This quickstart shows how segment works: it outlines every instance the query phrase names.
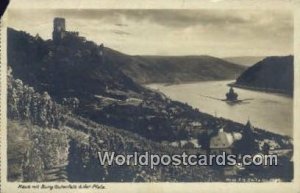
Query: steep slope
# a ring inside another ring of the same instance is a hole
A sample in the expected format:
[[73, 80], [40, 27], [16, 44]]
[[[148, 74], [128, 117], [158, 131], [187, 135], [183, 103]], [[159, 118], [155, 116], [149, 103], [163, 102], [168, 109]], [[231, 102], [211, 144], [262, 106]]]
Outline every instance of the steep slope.
[[[8, 168], [8, 180], [20, 182], [47, 182], [51, 181], [94, 182], [104, 181], [109, 182], [156, 181], [206, 181], [210, 180], [219, 181], [222, 179], [222, 174], [210, 167], [201, 166], [197, 167], [178, 166], [155, 166], [154, 171], [147, 166], [138, 167], [136, 166], [112, 166], [108, 167], [100, 165], [97, 156], [97, 152], [107, 151], [116, 153], [145, 152], [154, 152], [160, 154], [167, 154], [172, 155], [190, 151], [199, 153], [205, 150], [180, 149], [164, 144], [157, 143], [133, 133], [93, 122], [89, 120], [75, 115], [68, 111], [65, 112], [66, 106], [56, 104], [50, 96], [44, 98], [42, 94], [35, 92], [34, 88], [29, 87], [20, 80], [16, 80], [8, 73], [8, 93], [11, 100], [8, 100], [8, 124], [7, 128], [8, 146], [7, 152]], [[55, 120], [60, 123], [56, 125], [48, 123]], [[207, 175], [211, 175], [211, 179], [207, 179]], [[56, 115], [55, 111], [62, 112]]]
[[[102, 166], [98, 163], [97, 152], [108, 151], [118, 153], [143, 152], [154, 152], [158, 154], [166, 154], [171, 155], [185, 152], [189, 153], [205, 153], [204, 150], [200, 150], [177, 148], [164, 144], [157, 143], [133, 133], [93, 122], [89, 120], [65, 111], [66, 106], [56, 104], [49, 96], [45, 98], [20, 80], [15, 80], [9, 72], [8, 77], [8, 89], [9, 97], [15, 100], [8, 100], [8, 143], [8, 180], [22, 182], [60, 181], [85, 182], [97, 182], [101, 181], [112, 182], [155, 181], [206, 181], [210, 180], [221, 181], [222, 174], [210, 167], [201, 166], [197, 167], [179, 166], [155, 166], [154, 171], [147, 166], [126, 166], [122, 167], [116, 166]], [[44, 123], [49, 122], [50, 117], [55, 119], [60, 122], [56, 126]], [[54, 111], [61, 111], [56, 117]], [[207, 175], [211, 175], [211, 179], [207, 179]], [[52, 112], [50, 115], [46, 112]]]
[[269, 57], [261, 61], [250, 67], [243, 73], [237, 78], [235, 85], [237, 86], [244, 87], [252, 89], [268, 91], [273, 92], [279, 92], [288, 94], [293, 96], [293, 56], [277, 57]]

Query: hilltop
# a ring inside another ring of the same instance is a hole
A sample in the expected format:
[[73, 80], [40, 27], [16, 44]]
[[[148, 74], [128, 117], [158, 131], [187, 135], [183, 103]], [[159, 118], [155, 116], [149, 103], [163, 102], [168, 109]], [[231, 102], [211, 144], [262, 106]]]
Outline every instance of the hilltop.
[[289, 56], [279, 57], [271, 56], [273, 57], [268, 57], [250, 67], [243, 73], [238, 77], [234, 85], [240, 87], [271, 92], [286, 93], [284, 94], [293, 95], [294, 76], [293, 69], [294, 68], [293, 61], [293, 56]]

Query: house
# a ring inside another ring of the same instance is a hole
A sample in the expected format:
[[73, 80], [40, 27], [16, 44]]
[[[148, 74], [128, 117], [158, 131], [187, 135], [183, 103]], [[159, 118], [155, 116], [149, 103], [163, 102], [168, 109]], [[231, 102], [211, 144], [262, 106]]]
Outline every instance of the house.
[[240, 133], [232, 132], [225, 132], [223, 128], [221, 128], [216, 135], [215, 135], [211, 137], [209, 146], [211, 155], [212, 154], [221, 154], [224, 152], [228, 154], [231, 154], [234, 146], [234, 143], [242, 138], [242, 136]]

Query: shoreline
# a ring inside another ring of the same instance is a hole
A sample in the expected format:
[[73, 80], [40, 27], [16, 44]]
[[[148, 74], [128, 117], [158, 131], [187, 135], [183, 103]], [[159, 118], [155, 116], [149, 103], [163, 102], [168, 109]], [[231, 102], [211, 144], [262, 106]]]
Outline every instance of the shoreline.
[[[235, 82], [231, 82], [233, 83], [228, 83], [227, 86], [232, 87], [248, 90], [262, 92], [266, 93], [275, 94], [286, 97], [293, 98], [293, 94], [291, 94], [283, 90], [271, 89], [256, 87], [249, 86], [238, 84]], [[187, 84], [199, 83], [206, 82], [224, 81], [228, 81], [232, 80], [235, 81], [232, 79], [225, 79], [221, 80], [209, 80], [195, 81], [191, 81], [176, 83], [170, 83], [166, 82], [164, 83], [160, 82], [156, 82], [143, 84], [141, 85], [147, 88], [149, 88], [149, 85], [157, 85], [155, 84], [166, 86], [180, 85]]]
[[144, 83], [140, 84], [147, 87], [149, 85], [153, 85], [157, 84], [167, 86], [177, 85], [188, 84], [199, 83], [204, 82], [208, 82], [223, 81], [233, 81], [236, 79], [219, 79], [215, 80], [211, 79], [206, 79], [208, 80], [194, 80], [190, 81], [174, 82], [156, 82]]
[[244, 85], [238, 84], [235, 82], [234, 82], [227, 84], [227, 85], [232, 87], [244, 89], [249, 90], [262, 92], [276, 94], [282, 95], [290, 98], [293, 98], [293, 95], [292, 94], [285, 91], [284, 90], [272, 89], [265, 88], [255, 87]]

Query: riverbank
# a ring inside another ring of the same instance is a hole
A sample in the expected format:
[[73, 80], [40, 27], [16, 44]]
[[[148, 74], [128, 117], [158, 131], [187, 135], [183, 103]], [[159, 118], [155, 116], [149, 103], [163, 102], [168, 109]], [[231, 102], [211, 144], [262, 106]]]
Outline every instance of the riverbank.
[[240, 84], [238, 84], [235, 82], [231, 83], [229, 83], [228, 86], [244, 89], [256, 91], [269, 93], [278, 94], [290, 97], [292, 98], [293, 96], [293, 94], [288, 92], [289, 91], [278, 89], [265, 88], [249, 86]]

